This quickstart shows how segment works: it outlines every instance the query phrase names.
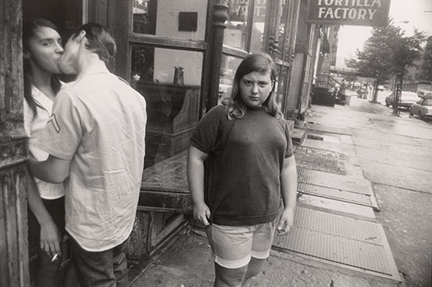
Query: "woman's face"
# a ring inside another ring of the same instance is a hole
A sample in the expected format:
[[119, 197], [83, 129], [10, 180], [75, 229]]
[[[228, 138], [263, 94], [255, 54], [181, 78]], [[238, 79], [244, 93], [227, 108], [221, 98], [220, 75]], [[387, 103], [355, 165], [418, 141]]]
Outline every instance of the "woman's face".
[[243, 76], [240, 80], [239, 86], [241, 98], [245, 102], [248, 107], [255, 108], [261, 107], [264, 102], [266, 101], [269, 96], [274, 84], [271, 78], [270, 71], [262, 73], [263, 72], [252, 72]]
[[34, 64], [33, 65], [41, 70], [45, 71], [49, 73], [59, 74], [61, 73], [58, 62], [64, 50], [61, 44], [62, 40], [59, 34], [54, 29], [47, 27], [41, 27], [37, 28], [33, 36], [28, 43], [28, 50], [24, 57]]

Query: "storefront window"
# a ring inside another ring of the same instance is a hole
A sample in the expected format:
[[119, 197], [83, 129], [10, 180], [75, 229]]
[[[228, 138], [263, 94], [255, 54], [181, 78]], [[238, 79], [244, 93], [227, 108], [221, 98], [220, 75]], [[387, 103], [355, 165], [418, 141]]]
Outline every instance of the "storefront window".
[[198, 121], [201, 78], [202, 73], [203, 53], [197, 52], [150, 47], [141, 45], [132, 45], [131, 65], [132, 85], [146, 98], [148, 121], [147, 126], [145, 168], [170, 158], [179, 153], [186, 150], [189, 144], [189, 139], [194, 128]]
[[283, 103], [284, 98], [286, 90], [287, 90], [286, 83], [288, 76], [288, 71], [289, 71], [288, 67], [284, 66], [279, 66], [277, 82], [277, 87], [276, 85], [275, 90], [277, 93], [277, 102], [282, 105]]
[[280, 51], [276, 54], [276, 58], [285, 61], [287, 57], [291, 57], [288, 55], [286, 55], [286, 51], [289, 47], [285, 46], [287, 45], [287, 39], [289, 38], [290, 34], [293, 31], [290, 31], [290, 27], [286, 27], [286, 22], [288, 18], [289, 6], [290, 8], [288, 1], [283, 0], [280, 4], [278, 17], [278, 24], [279, 22], [278, 31], [278, 51]]
[[207, 7], [207, 1], [202, 0], [198, 1], [190, 0], [133, 0], [133, 33], [154, 35], [162, 37], [167, 37], [181, 39], [188, 39], [197, 41], [205, 39], [205, 34]]
[[219, 99], [218, 103], [221, 104], [224, 99], [230, 97], [232, 89], [233, 81], [235, 73], [242, 60], [243, 59], [233, 57], [231, 56], [223, 55], [222, 58], [221, 68], [221, 72], [219, 86]]
[[254, 8], [252, 28], [251, 34], [250, 53], [256, 53], [264, 51], [266, 49], [263, 47], [264, 39], [265, 20], [266, 12], [266, 4], [267, 0], [255, 0], [255, 4]]
[[224, 44], [228, 45], [228, 46], [241, 49], [246, 51], [246, 44], [248, 32], [248, 27], [247, 23], [249, 10], [249, 0], [229, 0], [228, 3], [229, 10], [228, 11], [228, 15], [227, 26], [224, 32]]

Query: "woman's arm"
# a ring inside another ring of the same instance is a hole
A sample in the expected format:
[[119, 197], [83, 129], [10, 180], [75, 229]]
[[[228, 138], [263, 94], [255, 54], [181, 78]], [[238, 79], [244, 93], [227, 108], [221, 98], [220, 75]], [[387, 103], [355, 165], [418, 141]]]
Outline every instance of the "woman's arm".
[[61, 250], [60, 245], [61, 240], [61, 236], [58, 228], [51, 216], [45, 207], [40, 196], [37, 186], [33, 177], [27, 168], [26, 174], [27, 184], [28, 204], [30, 209], [33, 213], [38, 221], [40, 225], [40, 248], [44, 250], [49, 256], [53, 257], [56, 253], [60, 254]]
[[285, 159], [284, 164], [281, 175], [281, 184], [282, 196], [284, 204], [284, 209], [281, 216], [280, 222], [277, 228], [279, 235], [283, 235], [289, 232], [290, 228], [293, 226], [294, 218], [294, 213], [296, 205], [297, 195], [297, 170], [294, 155], [290, 157]]
[[193, 203], [193, 214], [195, 219], [199, 221], [206, 226], [209, 226], [210, 211], [209, 207], [205, 204], [204, 197], [204, 161], [208, 156], [207, 154], [192, 146], [190, 146], [188, 151], [187, 172], [188, 181]]

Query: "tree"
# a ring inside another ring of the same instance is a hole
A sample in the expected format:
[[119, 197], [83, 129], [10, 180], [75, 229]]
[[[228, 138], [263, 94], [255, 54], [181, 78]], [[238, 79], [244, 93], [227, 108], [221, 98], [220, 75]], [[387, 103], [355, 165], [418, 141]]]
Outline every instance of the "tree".
[[403, 32], [400, 27], [394, 26], [391, 18], [385, 27], [373, 28], [372, 35], [367, 41], [363, 51], [357, 50], [356, 54], [357, 58], [346, 60], [347, 64], [358, 69], [359, 73], [366, 77], [375, 78], [375, 85], [373, 101], [376, 101], [377, 95], [377, 88], [379, 84], [388, 79], [393, 75], [401, 85], [404, 76], [406, 72], [406, 68], [414, 65], [414, 61], [421, 57], [421, 44], [425, 39], [424, 33], [415, 30], [414, 35], [409, 37], [405, 37]]
[[432, 36], [430, 36], [427, 40], [425, 48], [424, 47], [423, 59], [421, 67], [421, 77], [423, 80], [427, 80], [432, 81]]

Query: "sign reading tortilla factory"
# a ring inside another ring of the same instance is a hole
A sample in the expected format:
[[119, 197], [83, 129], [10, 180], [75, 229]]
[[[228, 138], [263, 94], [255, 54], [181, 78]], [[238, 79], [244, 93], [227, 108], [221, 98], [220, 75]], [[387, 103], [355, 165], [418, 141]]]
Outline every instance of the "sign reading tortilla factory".
[[390, 4], [390, 0], [310, 0], [308, 14], [308, 23], [323, 24], [349, 25], [364, 26], [385, 26], [387, 23]]

